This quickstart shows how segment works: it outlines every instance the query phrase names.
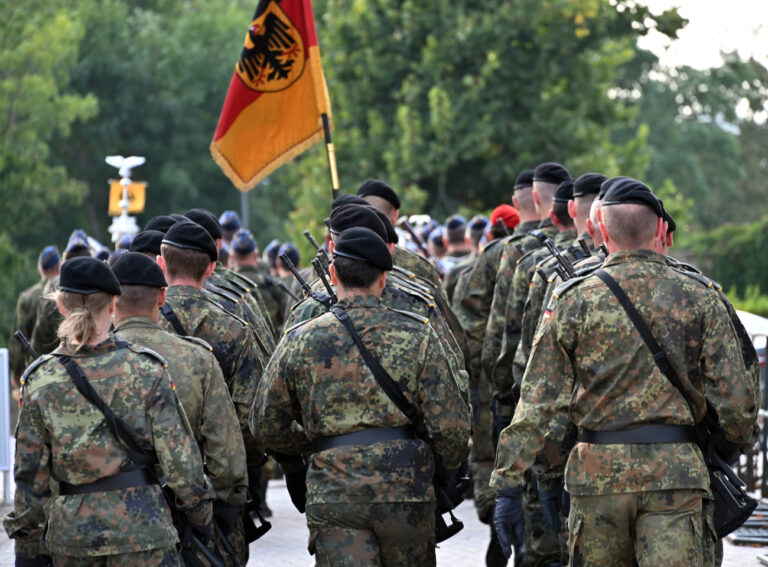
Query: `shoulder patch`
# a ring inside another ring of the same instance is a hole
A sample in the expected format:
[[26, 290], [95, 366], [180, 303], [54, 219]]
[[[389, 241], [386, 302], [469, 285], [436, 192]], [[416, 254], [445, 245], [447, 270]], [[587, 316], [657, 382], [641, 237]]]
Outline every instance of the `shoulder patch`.
[[179, 335], [179, 338], [183, 339], [191, 343], [193, 343], [203, 347], [208, 351], [211, 352], [213, 351], [213, 347], [206, 341], [200, 338], [192, 336], [183, 336]]
[[414, 320], [422, 324], [428, 324], [430, 320], [429, 318], [426, 318], [419, 314], [404, 310], [394, 308], [384, 305], [385, 308], [390, 311], [395, 312]]
[[167, 368], [167, 362], [160, 354], [153, 350], [135, 343], [127, 343], [126, 347], [136, 353], [141, 354], [147, 355], [155, 359], [160, 362], [163, 366]]
[[50, 360], [56, 358], [51, 354], [46, 354], [39, 357], [30, 364], [26, 369], [20, 379], [20, 383], [22, 386], [26, 385], [29, 380], [32, 373], [38, 368], [46, 362]]

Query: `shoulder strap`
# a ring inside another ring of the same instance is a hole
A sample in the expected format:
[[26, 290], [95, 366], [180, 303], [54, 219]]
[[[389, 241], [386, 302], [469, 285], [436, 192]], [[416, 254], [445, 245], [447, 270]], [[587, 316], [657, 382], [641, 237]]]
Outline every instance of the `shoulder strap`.
[[106, 403], [96, 392], [80, 368], [72, 358], [66, 355], [55, 354], [56, 358], [63, 364], [73, 381], [78, 391], [103, 414], [110, 430], [132, 461], [139, 466], [152, 466], [158, 462], [157, 456], [153, 453], [148, 453], [140, 448], [127, 424], [114, 414], [111, 409]]
[[411, 423], [417, 436], [423, 439], [428, 439], [428, 434], [423, 422], [419, 420], [416, 408], [407, 400], [402, 392], [390, 375], [372, 355], [362, 342], [350, 319], [348, 314], [342, 306], [335, 304], [331, 309], [332, 313], [343, 325], [348, 331], [360, 352], [365, 363], [373, 374], [377, 382], [394, 404], [404, 413]]
[[161, 312], [166, 319], [172, 326], [177, 334], [184, 336], [188, 335], [184, 327], [171, 307], [166, 302], [160, 309]]
[[651, 352], [654, 360], [661, 371], [667, 378], [682, 394], [690, 408], [694, 421], [696, 420], [693, 404], [684, 390], [677, 374], [663, 351], [632, 302], [617, 282], [604, 270], [600, 269], [594, 273], [610, 288], [624, 309]]

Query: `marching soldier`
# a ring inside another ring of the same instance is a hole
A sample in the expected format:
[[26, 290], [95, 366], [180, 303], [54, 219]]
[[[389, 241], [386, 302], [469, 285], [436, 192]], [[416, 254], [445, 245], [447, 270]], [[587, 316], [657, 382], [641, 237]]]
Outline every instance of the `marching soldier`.
[[[202, 459], [161, 358], [153, 351], [122, 341], [109, 331], [116, 296], [120, 296], [120, 286], [107, 265], [94, 258], [76, 258], [63, 263], [56, 301], [65, 318], [58, 332], [63, 341], [52, 355], [41, 356], [28, 369], [22, 379], [22, 403], [16, 433], [15, 481], [17, 486], [14, 509], [4, 520], [5, 530], [16, 543], [16, 565], [31, 567], [48, 565], [46, 555], [50, 554], [57, 565], [180, 565], [176, 545], [179, 540], [156, 475], [136, 462], [124, 439], [117, 439], [108, 426], [109, 420], [95, 402], [98, 397], [126, 426], [137, 448], [133, 451], [152, 458], [174, 494], [173, 501], [203, 540], [209, 532], [211, 517], [210, 490], [204, 474]], [[90, 400], [72, 383], [79, 371], [82, 384], [89, 384], [95, 397]], [[59, 495], [52, 499], [51, 481], [55, 478], [59, 486]]]
[[418, 412], [430, 434], [430, 439], [415, 439], [408, 420], [381, 389], [350, 334], [332, 312], [292, 328], [278, 346], [259, 388], [250, 421], [255, 435], [270, 449], [292, 455], [310, 454], [307, 481], [307, 521], [310, 531], [309, 553], [315, 553], [318, 565], [366, 564], [403, 565], [434, 565], [434, 497], [431, 485], [435, 462], [450, 470], [457, 468], [467, 453], [470, 424], [468, 411], [454, 380], [444, 352], [433, 330], [421, 316], [389, 309], [379, 301], [392, 260], [384, 240], [367, 228], [350, 228], [335, 243], [332, 276], [340, 298], [339, 305], [350, 318], [363, 343], [388, 372]]

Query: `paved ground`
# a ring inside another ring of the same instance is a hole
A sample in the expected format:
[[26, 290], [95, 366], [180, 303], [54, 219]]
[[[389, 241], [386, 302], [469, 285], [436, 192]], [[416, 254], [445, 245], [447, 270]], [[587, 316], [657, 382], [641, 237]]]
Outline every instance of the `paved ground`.
[[[299, 514], [292, 506], [283, 481], [270, 481], [268, 496], [268, 503], [274, 513], [271, 519], [273, 527], [263, 538], [252, 544], [249, 566], [309, 567], [315, 564], [306, 549], [308, 533], [303, 515]], [[465, 523], [465, 529], [453, 538], [441, 544], [437, 552], [437, 563], [441, 566], [483, 567], [489, 529], [478, 521], [471, 502], [465, 502], [459, 508], [456, 515]], [[759, 554], [768, 552], [767, 548], [736, 547], [726, 543], [724, 567], [750, 567], [759, 565], [756, 558]], [[13, 554], [13, 544], [9, 541], [4, 532], [0, 530], [0, 566], [10, 566], [14, 565]]]

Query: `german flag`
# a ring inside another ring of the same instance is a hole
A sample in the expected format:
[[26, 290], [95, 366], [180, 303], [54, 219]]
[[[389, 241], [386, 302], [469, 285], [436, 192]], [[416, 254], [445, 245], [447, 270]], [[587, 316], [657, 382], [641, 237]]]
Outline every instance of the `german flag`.
[[312, 9], [311, 0], [260, 0], [253, 19], [249, 26], [240, 58], [236, 65], [211, 146], [212, 157], [240, 191], [248, 191], [267, 175], [324, 137], [322, 115], [327, 115], [330, 121], [330, 103], [322, 68]]

